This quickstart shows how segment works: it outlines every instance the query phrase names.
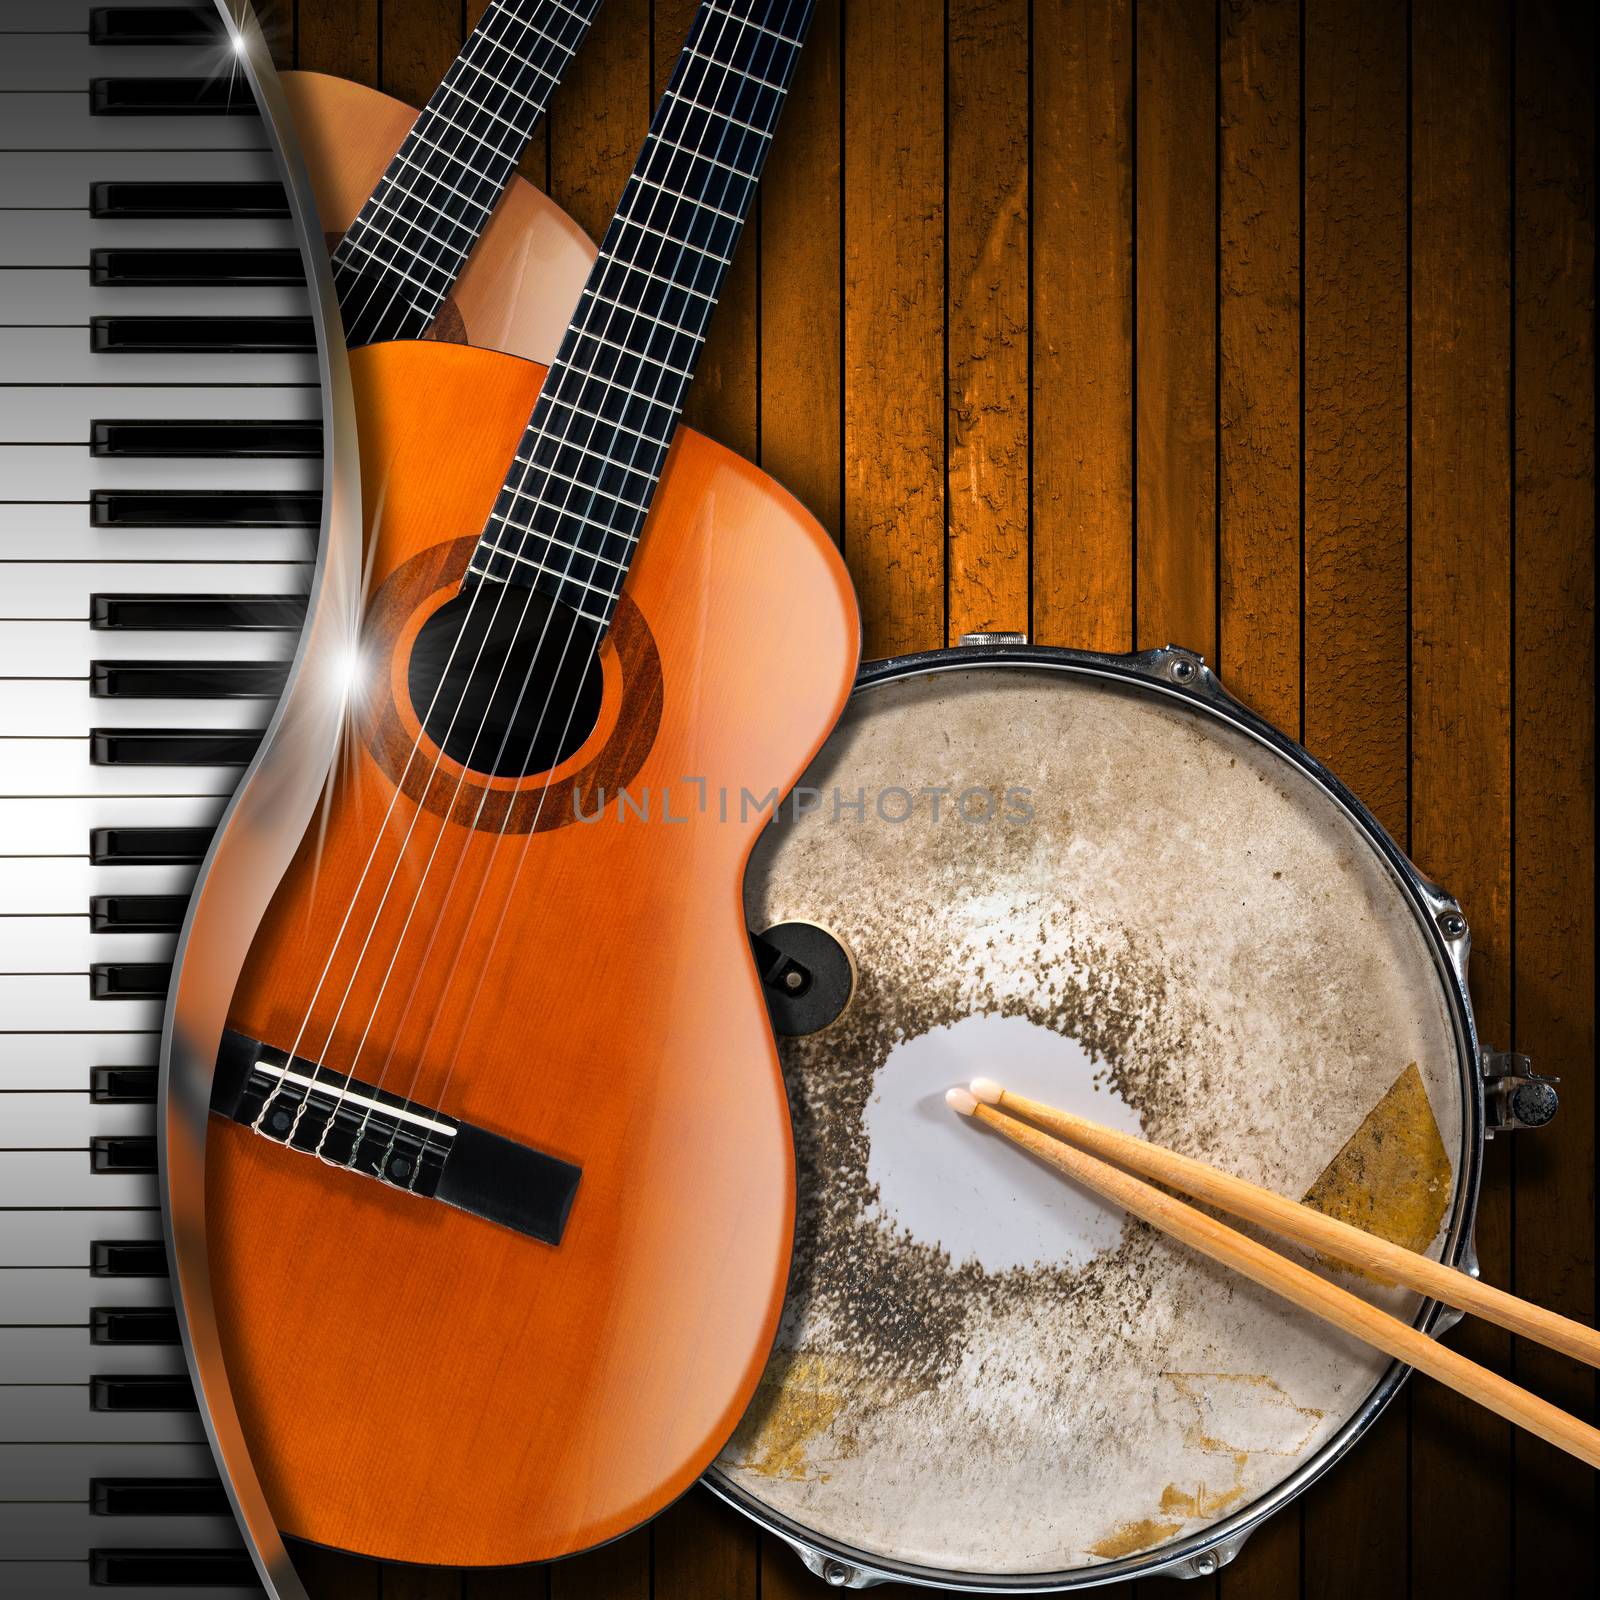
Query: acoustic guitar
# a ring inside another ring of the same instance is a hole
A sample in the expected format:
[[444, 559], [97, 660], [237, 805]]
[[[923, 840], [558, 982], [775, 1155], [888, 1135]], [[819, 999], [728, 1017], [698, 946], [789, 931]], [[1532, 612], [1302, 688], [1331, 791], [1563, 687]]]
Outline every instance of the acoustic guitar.
[[360, 659], [352, 663], [347, 742], [316, 818], [260, 926], [234, 997], [215, 1079], [206, 1173], [211, 1282], [231, 1390], [267, 1500], [286, 1533], [371, 1556], [457, 1565], [541, 1561], [618, 1536], [675, 1498], [703, 1471], [750, 1401], [777, 1327], [794, 1223], [792, 1148], [783, 1082], [741, 916], [741, 876], [756, 835], [840, 714], [856, 667], [860, 626], [845, 567], [820, 526], [748, 462], [678, 426], [682, 403], [809, 22], [810, 0], [705, 0], [551, 368], [439, 341], [380, 344], [353, 352], [370, 588]]
[[288, 70], [280, 77], [333, 259], [334, 279], [350, 347], [384, 340], [430, 338], [501, 350], [546, 362], [552, 358], [594, 259], [595, 246], [575, 221], [516, 171], [537, 124], [598, 10], [601, 0], [492, 0], [421, 112], [378, 90], [320, 73]]

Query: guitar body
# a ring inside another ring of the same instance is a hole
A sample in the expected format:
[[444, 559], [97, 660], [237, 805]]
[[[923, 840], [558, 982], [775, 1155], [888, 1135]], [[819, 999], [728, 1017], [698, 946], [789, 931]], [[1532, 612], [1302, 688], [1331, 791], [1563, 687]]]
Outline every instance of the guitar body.
[[[582, 1169], [564, 1235], [553, 1245], [332, 1165], [213, 1115], [207, 1177], [211, 1271], [231, 1386], [268, 1501], [285, 1533], [375, 1557], [454, 1565], [532, 1562], [586, 1548], [634, 1527], [689, 1487], [750, 1402], [777, 1327], [793, 1231], [793, 1160], [785, 1092], [741, 913], [744, 862], [769, 812], [739, 804], [793, 784], [841, 712], [857, 661], [858, 621], [847, 573], [821, 527], [757, 469], [702, 437], [679, 430], [602, 659], [605, 693], [592, 734], [550, 775], [486, 780], [443, 757], [408, 779], [405, 757], [421, 733], [405, 687], [407, 650], [423, 619], [454, 593], [544, 377], [533, 363], [441, 343], [394, 343], [353, 351], [370, 573], [363, 670], [327, 802], [263, 921], [235, 996], [229, 1026], [553, 1155]], [[353, 939], [311, 1004], [345, 914], [373, 943], [357, 971]], [[361, 884], [376, 839], [382, 870]], [[376, 892], [399, 859], [387, 906]]]
[[[581, 228], [544, 193], [521, 177], [513, 177], [428, 338], [501, 351], [547, 362], [553, 357], [597, 252]], [[343, 79], [306, 71], [286, 71], [279, 76], [299, 137], [325, 235], [335, 244], [365, 204], [415, 121], [418, 111], [387, 94]]]

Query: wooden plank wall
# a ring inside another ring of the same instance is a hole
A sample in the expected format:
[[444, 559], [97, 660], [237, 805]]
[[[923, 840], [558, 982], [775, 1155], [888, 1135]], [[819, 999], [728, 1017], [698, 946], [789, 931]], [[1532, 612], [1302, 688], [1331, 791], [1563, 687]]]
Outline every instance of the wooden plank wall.
[[[1490, 1148], [1478, 1243], [1487, 1277], [1581, 1318], [1595, 1316], [1593, 1024], [1594, 43], [1591, 7], [1519, 0], [823, 0], [760, 201], [695, 389], [691, 418], [791, 485], [840, 539], [863, 601], [869, 654], [937, 645], [972, 629], [1024, 629], [1041, 642], [1119, 649], [1177, 641], [1204, 651], [1236, 692], [1331, 763], [1469, 912], [1477, 1011], [1486, 1039], [1524, 1049], [1564, 1080], [1558, 1125]], [[1585, 1591], [1595, 1579], [1596, 1478], [1437, 1388], [1416, 1384], [1326, 1480], [1254, 1536], [1237, 1563], [1190, 1594], [1245, 1597], [1538, 1596]], [[310, 1558], [316, 1592], [330, 1600], [784, 1600], [823, 1592], [788, 1552], [697, 1491], [640, 1534], [553, 1570], [459, 1576]], [[609, 0], [526, 167], [595, 236], [603, 229], [687, 25], [692, 0]], [[269, 17], [282, 59], [425, 99], [482, 0], [279, 0]], [[1495, 1332], [1463, 1328], [1454, 1342], [1581, 1412], [1594, 1410], [1594, 1376]]]

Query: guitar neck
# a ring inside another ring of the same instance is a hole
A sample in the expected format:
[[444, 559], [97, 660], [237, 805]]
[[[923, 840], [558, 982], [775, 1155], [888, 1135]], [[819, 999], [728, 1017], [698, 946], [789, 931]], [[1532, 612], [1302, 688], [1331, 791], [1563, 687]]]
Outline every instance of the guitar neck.
[[493, 0], [334, 252], [334, 274], [350, 345], [421, 336], [437, 317], [524, 155], [535, 127], [599, 7], [600, 0]]
[[533, 586], [603, 629], [609, 624], [659, 479], [716, 302], [751, 204], [812, 11], [812, 0], [703, 0], [497, 502], [469, 566], [467, 585], [482, 579]]

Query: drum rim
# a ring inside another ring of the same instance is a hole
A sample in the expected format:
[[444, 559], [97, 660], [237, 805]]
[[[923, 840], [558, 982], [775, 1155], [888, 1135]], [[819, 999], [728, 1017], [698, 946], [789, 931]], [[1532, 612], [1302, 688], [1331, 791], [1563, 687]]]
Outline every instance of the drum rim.
[[[884, 685], [919, 676], [980, 668], [1051, 669], [1152, 693], [1214, 719], [1289, 762], [1328, 796], [1378, 855], [1419, 923], [1449, 1003], [1465, 1105], [1456, 1201], [1441, 1260], [1477, 1275], [1474, 1235], [1487, 1127], [1482, 1056], [1466, 978], [1471, 936], [1456, 899], [1422, 873], [1355, 794], [1309, 752], [1230, 694], [1199, 654], [1174, 646], [1123, 655], [1011, 642], [994, 645], [966, 645], [904, 654], [863, 663], [850, 703]], [[827, 1580], [849, 1588], [892, 1580], [979, 1593], [1058, 1592], [1189, 1568], [1188, 1576], [1207, 1575], [1233, 1559], [1249, 1534], [1314, 1483], [1363, 1436], [1394, 1397], [1411, 1369], [1391, 1361], [1353, 1415], [1314, 1455], [1273, 1488], [1229, 1516], [1176, 1543], [1090, 1567], [1022, 1574], [965, 1573], [901, 1562], [827, 1538], [765, 1505], [713, 1464], [700, 1480], [718, 1497], [795, 1548], [811, 1569], [826, 1576], [829, 1564], [845, 1570]], [[1460, 1318], [1436, 1301], [1425, 1300], [1412, 1324], [1430, 1335], [1443, 1332]], [[1440, 922], [1453, 917], [1463, 932], [1446, 938]]]

